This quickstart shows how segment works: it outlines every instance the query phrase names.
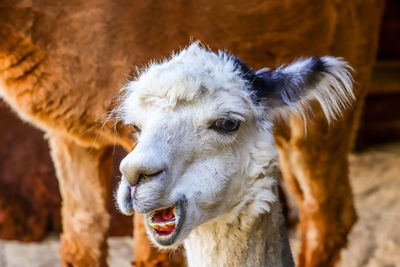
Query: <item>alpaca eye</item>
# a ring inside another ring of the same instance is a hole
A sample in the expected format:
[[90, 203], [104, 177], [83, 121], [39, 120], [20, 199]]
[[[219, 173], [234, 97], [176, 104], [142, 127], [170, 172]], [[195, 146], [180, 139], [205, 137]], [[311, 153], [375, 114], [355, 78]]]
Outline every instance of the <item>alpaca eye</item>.
[[237, 131], [240, 125], [240, 121], [229, 119], [217, 119], [211, 127], [213, 129], [226, 132], [232, 132]]
[[127, 129], [131, 132], [135, 131], [137, 133], [141, 133], [141, 128], [134, 124], [126, 124]]
[[133, 127], [137, 133], [141, 133], [141, 128], [134, 124]]

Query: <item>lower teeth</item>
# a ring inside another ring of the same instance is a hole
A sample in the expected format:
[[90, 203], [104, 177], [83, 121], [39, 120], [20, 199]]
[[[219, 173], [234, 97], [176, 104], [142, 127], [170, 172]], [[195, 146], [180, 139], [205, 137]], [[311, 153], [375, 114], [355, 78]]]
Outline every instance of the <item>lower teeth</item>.
[[171, 227], [176, 225], [175, 221], [169, 221], [171, 222], [159, 223], [152, 223], [150, 224], [155, 230], [160, 231], [165, 230], [169, 230], [170, 228]]

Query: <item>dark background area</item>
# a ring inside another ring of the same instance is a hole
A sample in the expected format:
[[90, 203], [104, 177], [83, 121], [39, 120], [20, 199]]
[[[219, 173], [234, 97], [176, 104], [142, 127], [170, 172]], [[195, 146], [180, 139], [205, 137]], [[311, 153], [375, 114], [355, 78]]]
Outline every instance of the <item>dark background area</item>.
[[387, 0], [381, 27], [378, 52], [376, 65], [373, 70], [369, 91], [366, 99], [356, 142], [356, 149], [359, 150], [371, 145], [400, 140], [400, 0]]

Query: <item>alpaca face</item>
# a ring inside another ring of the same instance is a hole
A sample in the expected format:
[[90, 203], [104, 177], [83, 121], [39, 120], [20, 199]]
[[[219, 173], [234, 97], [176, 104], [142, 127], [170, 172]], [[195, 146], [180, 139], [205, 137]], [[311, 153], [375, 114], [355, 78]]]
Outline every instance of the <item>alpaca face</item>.
[[250, 160], [250, 153], [244, 149], [247, 136], [251, 138], [256, 134], [251, 129], [255, 128], [254, 118], [245, 113], [239, 108], [244, 100], [239, 98], [229, 106], [220, 109], [219, 101], [220, 97], [227, 97], [228, 93], [221, 90], [217, 98], [203, 97], [184, 106], [178, 106], [173, 110], [169, 111], [152, 105], [142, 111], [142, 120], [134, 120], [141, 129], [136, 148], [122, 161], [120, 167], [123, 174], [123, 185], [119, 188], [128, 199], [121, 207], [125, 207], [123, 211], [129, 214], [134, 210], [146, 214], [146, 223], [149, 233], [157, 244], [168, 246], [185, 236], [192, 228], [221, 214], [227, 213], [241, 198], [244, 173]]
[[[246, 210], [248, 217], [269, 211], [269, 203], [276, 200], [272, 188], [277, 156], [273, 143], [270, 119], [275, 115], [284, 113], [289, 110], [302, 114], [311, 95], [319, 101], [328, 118], [334, 117], [349, 100], [350, 92], [348, 88], [349, 77], [343, 62], [326, 59], [306, 59], [272, 72], [265, 70], [256, 73], [236, 58], [223, 53], [215, 54], [200, 47], [195, 43], [167, 61], [149, 66], [136, 80], [129, 82], [125, 88], [125, 97], [118, 112], [126, 124], [135, 125], [137, 144], [135, 149], [124, 158], [120, 166], [123, 176], [117, 192], [118, 207], [124, 214], [132, 214], [134, 210], [145, 214], [145, 224], [152, 241], [160, 247], [171, 246], [182, 240], [196, 227], [221, 215], [230, 214], [234, 215]], [[328, 94], [329, 87], [336, 89]], [[343, 78], [337, 83], [337, 77]]]
[[[168, 98], [159, 94], [153, 94], [143, 97], [143, 93], [130, 95], [129, 103], [135, 103], [132, 113], [126, 113], [128, 122], [138, 128], [136, 148], [121, 162], [120, 168], [123, 175], [118, 194], [118, 202], [122, 213], [131, 214], [134, 210], [145, 214], [147, 230], [155, 243], [162, 246], [172, 245], [181, 240], [195, 227], [220, 215], [228, 212], [243, 198], [244, 188], [246, 188], [245, 173], [251, 160], [248, 142], [263, 134], [262, 130], [257, 131], [256, 122], [256, 113], [248, 93], [242, 90], [244, 83], [238, 78], [227, 87], [223, 84], [218, 84], [213, 92], [201, 84], [195, 97], [183, 100], [171, 106]], [[264, 136], [268, 140], [272, 140], [269, 135]], [[167, 75], [159, 79], [168, 79]]]

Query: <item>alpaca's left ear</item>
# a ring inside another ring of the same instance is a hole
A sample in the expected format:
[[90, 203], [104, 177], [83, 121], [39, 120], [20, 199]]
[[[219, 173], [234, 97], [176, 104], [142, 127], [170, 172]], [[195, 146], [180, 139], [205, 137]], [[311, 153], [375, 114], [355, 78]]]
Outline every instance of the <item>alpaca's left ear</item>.
[[317, 100], [321, 106], [328, 120], [334, 119], [343, 112], [344, 109], [348, 108], [354, 99], [354, 95], [352, 87], [352, 78], [350, 72], [352, 70], [348, 63], [339, 58], [327, 57], [315, 57], [296, 60], [292, 63], [286, 66], [282, 66], [273, 71], [267, 69], [263, 69], [255, 72], [251, 84], [252, 89], [257, 99], [262, 102], [269, 112], [275, 115], [288, 113], [293, 113], [304, 116], [309, 108], [311, 99]]

